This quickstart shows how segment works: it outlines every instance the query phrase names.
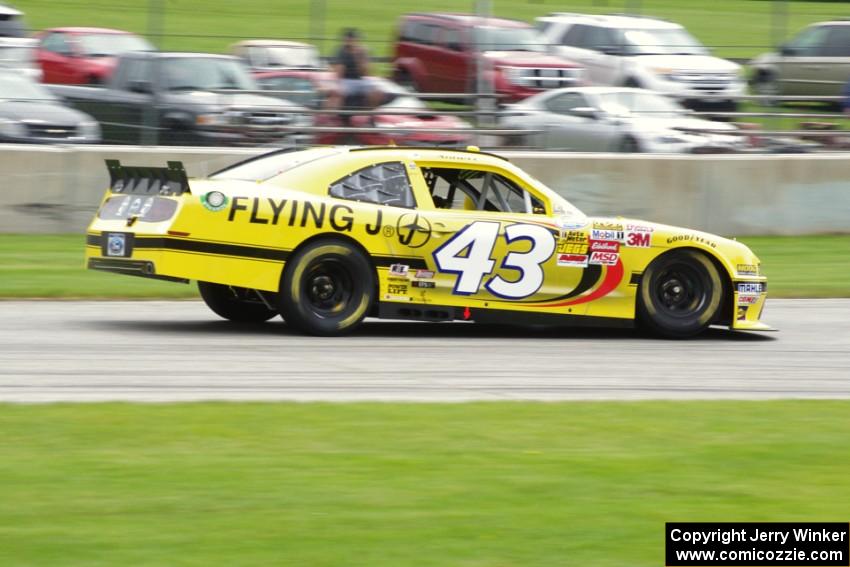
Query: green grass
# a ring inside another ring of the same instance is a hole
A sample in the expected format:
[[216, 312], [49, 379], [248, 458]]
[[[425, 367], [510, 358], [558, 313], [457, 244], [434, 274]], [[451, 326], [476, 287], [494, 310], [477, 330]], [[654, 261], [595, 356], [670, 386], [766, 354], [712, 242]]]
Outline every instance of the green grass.
[[820, 521], [845, 518], [850, 505], [850, 401], [786, 402], [494, 403], [434, 405], [376, 404], [229, 404], [0, 406], [0, 487], [0, 564], [34, 566], [285, 565], [318, 567], [342, 565], [395, 566], [663, 566], [663, 533], [665, 521]]
[[[20, 235], [0, 234], [0, 298], [189, 298], [198, 297], [195, 286], [92, 271], [83, 268], [84, 235]], [[744, 237], [739, 239], [752, 248], [762, 261], [762, 267], [770, 280], [770, 297], [850, 297], [850, 266], [844, 261], [850, 248], [850, 235], [770, 237]]]
[[[165, 6], [162, 28], [165, 34], [160, 46], [167, 50], [225, 51], [229, 44], [241, 39], [267, 37], [296, 39], [329, 38], [323, 43], [324, 53], [330, 53], [341, 28], [353, 25], [363, 30], [374, 54], [384, 56], [390, 55], [397, 18], [404, 13], [418, 11], [468, 11], [473, 9], [474, 2], [459, 3], [454, 0], [430, 0], [426, 3], [409, 0], [389, 2], [353, 3], [347, 0], [241, 0], [237, 2], [221, 0], [124, 0], [119, 6], [107, 0], [15, 0], [15, 5], [26, 12], [29, 24], [36, 29], [67, 25], [91, 25], [120, 28], [145, 33], [157, 26], [148, 18], [150, 5]], [[846, 5], [836, 2], [788, 1], [787, 18], [780, 10], [785, 3], [753, 0], [497, 0], [492, 2], [495, 15], [532, 21], [536, 17], [554, 11], [571, 11], [588, 13], [636, 12], [665, 18], [681, 23], [719, 55], [725, 57], [751, 57], [768, 50], [778, 42], [788, 38], [809, 23], [848, 15]], [[311, 6], [325, 4], [324, 15], [312, 15]]]

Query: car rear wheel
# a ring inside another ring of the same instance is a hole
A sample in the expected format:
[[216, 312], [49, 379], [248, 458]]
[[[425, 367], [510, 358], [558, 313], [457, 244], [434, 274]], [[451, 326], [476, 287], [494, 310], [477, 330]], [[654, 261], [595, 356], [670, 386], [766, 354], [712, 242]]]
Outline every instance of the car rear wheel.
[[673, 250], [653, 260], [644, 272], [638, 294], [638, 317], [641, 323], [657, 334], [669, 338], [687, 338], [702, 332], [715, 318], [722, 303], [723, 283], [716, 265], [704, 254], [694, 250]]
[[243, 288], [207, 282], [199, 281], [198, 286], [201, 297], [210, 309], [223, 318], [237, 322], [253, 322], [257, 323], [266, 321], [277, 315], [277, 310], [268, 307], [256, 291]]
[[282, 278], [279, 296], [280, 312], [289, 325], [305, 333], [321, 336], [336, 336], [349, 333], [359, 326], [375, 300], [376, 288], [374, 269], [365, 255], [353, 245], [339, 240], [322, 240], [311, 243], [297, 252], [287, 263]]
[[773, 106], [777, 104], [777, 99], [773, 98], [781, 94], [779, 84], [776, 77], [773, 73], [763, 71], [758, 73], [753, 82], [753, 89], [756, 94], [770, 98], [761, 99], [760, 103], [765, 106]]

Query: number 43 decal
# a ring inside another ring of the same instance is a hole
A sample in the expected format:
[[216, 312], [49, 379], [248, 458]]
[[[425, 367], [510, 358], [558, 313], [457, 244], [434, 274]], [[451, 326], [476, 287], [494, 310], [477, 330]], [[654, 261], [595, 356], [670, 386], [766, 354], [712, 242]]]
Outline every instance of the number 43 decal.
[[[458, 274], [454, 294], [469, 295], [478, 292], [484, 277], [494, 271], [495, 261], [491, 256], [498, 237], [500, 223], [480, 221], [468, 225], [433, 253], [438, 271]], [[505, 239], [508, 244], [521, 240], [531, 241], [531, 248], [526, 252], [507, 252], [500, 267], [518, 270], [522, 275], [515, 281], [509, 281], [498, 275], [489, 279], [485, 285], [486, 289], [496, 296], [512, 299], [520, 299], [534, 294], [543, 285], [544, 273], [541, 265], [550, 258], [555, 248], [555, 238], [549, 230], [538, 225], [522, 224], [512, 224], [505, 227]]]

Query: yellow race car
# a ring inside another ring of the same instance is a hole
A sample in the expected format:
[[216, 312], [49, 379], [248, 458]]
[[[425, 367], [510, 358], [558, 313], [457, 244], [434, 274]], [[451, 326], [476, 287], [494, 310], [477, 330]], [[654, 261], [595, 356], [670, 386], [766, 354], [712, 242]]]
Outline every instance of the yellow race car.
[[366, 317], [435, 321], [459, 320], [516, 323], [629, 327], [639, 323], [665, 337], [690, 337], [715, 324], [743, 330], [771, 330], [759, 321], [767, 293], [758, 258], [743, 244], [707, 233], [623, 218], [589, 218], [547, 187], [500, 156], [470, 149], [318, 147], [301, 151], [277, 151], [238, 163], [203, 179], [188, 180], [181, 162], [169, 162], [168, 167], [129, 167], [108, 159], [111, 185], [87, 233], [87, 266], [92, 269], [184, 282], [197, 279], [201, 297], [214, 312], [229, 320], [261, 322], [280, 314], [291, 327], [314, 335], [339, 335], [353, 331]]

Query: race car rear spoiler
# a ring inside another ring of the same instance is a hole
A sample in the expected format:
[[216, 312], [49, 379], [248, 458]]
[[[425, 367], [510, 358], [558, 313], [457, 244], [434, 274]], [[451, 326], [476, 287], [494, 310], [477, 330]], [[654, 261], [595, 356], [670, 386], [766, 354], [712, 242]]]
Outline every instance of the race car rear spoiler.
[[118, 160], [108, 159], [105, 160], [110, 176], [110, 189], [113, 193], [172, 196], [179, 196], [190, 191], [187, 174], [181, 161], [168, 161], [166, 167], [124, 166]]

